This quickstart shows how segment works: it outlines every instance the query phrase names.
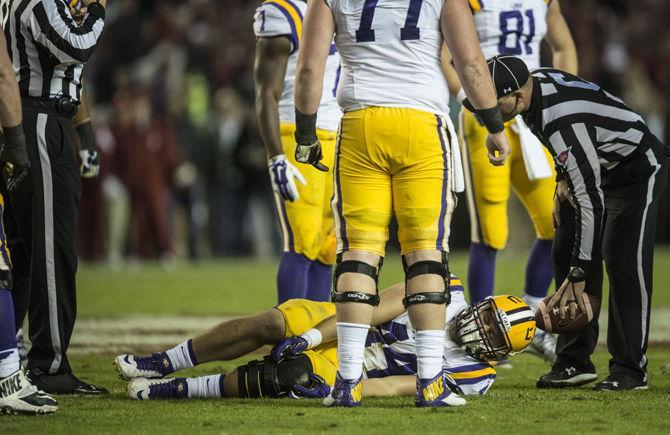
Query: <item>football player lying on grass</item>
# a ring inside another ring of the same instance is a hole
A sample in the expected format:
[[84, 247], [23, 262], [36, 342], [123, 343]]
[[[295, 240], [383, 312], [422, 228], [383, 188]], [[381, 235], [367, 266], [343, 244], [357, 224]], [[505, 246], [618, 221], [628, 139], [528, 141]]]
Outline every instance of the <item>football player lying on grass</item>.
[[[225, 321], [206, 332], [166, 351], [145, 356], [119, 355], [114, 362], [121, 376], [129, 381], [128, 395], [137, 400], [178, 398], [236, 397], [240, 398], [273, 397], [325, 397], [334, 383], [337, 369], [337, 353], [335, 304], [294, 299], [258, 315]], [[532, 341], [535, 331], [534, 313], [525, 302], [514, 296], [499, 296], [468, 306], [464, 297], [461, 281], [452, 275], [450, 283], [451, 302], [446, 312], [448, 332], [444, 344], [444, 365], [450, 387], [455, 391], [465, 394], [484, 394], [494, 382], [496, 373], [490, 362], [501, 360], [526, 348]], [[362, 386], [364, 396], [414, 395], [416, 388], [416, 361], [414, 331], [402, 303], [405, 292], [401, 282], [382, 292], [380, 305], [375, 311], [374, 325], [368, 334], [363, 364], [365, 377]], [[275, 345], [270, 355], [239, 367], [229, 373], [189, 378], [163, 378], [175, 372], [206, 362], [237, 359], [268, 344]]]

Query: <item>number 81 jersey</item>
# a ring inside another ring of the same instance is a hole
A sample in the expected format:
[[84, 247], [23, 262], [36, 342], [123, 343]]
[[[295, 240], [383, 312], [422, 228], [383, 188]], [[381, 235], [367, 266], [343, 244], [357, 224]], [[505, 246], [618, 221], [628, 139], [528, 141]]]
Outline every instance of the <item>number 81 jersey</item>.
[[540, 67], [540, 43], [547, 31], [547, 24], [546, 17], [551, 0], [469, 0], [474, 16], [476, 28], [482, 51], [487, 59], [500, 54], [507, 54], [519, 57], [526, 63], [529, 69], [535, 69]]
[[397, 107], [418, 109], [441, 115], [447, 115], [449, 97], [447, 84], [440, 65], [440, 50], [443, 42], [440, 26], [440, 15], [444, 0], [325, 0], [332, 11], [336, 27], [335, 42], [340, 53], [342, 70], [336, 99], [344, 112], [370, 107]]

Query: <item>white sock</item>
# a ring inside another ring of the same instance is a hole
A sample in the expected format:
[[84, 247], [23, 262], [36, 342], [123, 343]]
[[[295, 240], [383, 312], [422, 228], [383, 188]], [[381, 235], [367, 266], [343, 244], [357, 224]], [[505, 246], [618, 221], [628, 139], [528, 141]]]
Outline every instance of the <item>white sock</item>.
[[337, 349], [338, 361], [338, 371], [343, 379], [348, 380], [356, 380], [362, 375], [363, 367], [363, 361], [366, 338], [370, 327], [369, 325], [352, 323], [339, 322], [336, 324], [338, 343]]
[[186, 382], [188, 387], [188, 398], [220, 398], [223, 394], [223, 383], [224, 375], [220, 374], [218, 375], [214, 375], [191, 378], [186, 378]]
[[170, 360], [175, 371], [193, 367], [197, 365], [197, 361], [193, 353], [191, 343], [191, 339], [186, 341], [165, 352]]
[[443, 365], [445, 330], [423, 330], [416, 333], [414, 338], [416, 344], [417, 366], [417, 372], [419, 379], [426, 380], [434, 378], [442, 371]]
[[12, 374], [20, 369], [20, 359], [18, 351], [15, 347], [14, 349], [9, 349], [0, 351], [0, 378], [4, 378]]
[[524, 294], [523, 298], [524, 300], [529, 306], [534, 312], [544, 298], [532, 296], [528, 294]]

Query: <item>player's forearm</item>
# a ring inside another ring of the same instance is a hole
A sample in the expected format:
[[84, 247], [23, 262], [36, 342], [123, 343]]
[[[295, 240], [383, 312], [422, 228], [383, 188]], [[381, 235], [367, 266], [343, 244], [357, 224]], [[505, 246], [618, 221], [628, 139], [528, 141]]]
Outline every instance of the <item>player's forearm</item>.
[[572, 45], [565, 47], [560, 50], [554, 50], [552, 55], [552, 59], [553, 67], [560, 70], [576, 75], [578, 72], [578, 62], [576, 50], [574, 44], [570, 44]]
[[322, 343], [325, 343], [334, 341], [337, 339], [336, 324], [336, 316], [333, 315], [320, 323], [315, 327], [321, 333], [322, 339]]
[[269, 159], [279, 154], [283, 154], [283, 148], [281, 142], [278, 101], [275, 95], [269, 90], [257, 89], [256, 103], [255, 105], [258, 125], [261, 138], [265, 146], [267, 154]]
[[5, 48], [6, 46], [4, 34], [0, 31], [0, 124], [4, 127], [13, 127], [19, 125], [22, 121], [22, 115], [20, 95], [17, 83], [10, 60]]
[[86, 86], [83, 86], [81, 95], [81, 99], [79, 107], [77, 112], [72, 120], [72, 124], [76, 127], [87, 122], [90, 122], [91, 118], [90, 111], [88, 103], [88, 97], [87, 93]]
[[318, 110], [322, 94], [324, 68], [315, 68], [314, 65], [299, 65], [296, 75], [296, 82], [295, 105], [296, 109], [301, 113], [310, 115], [316, 113]]
[[447, 0], [444, 5], [441, 22], [442, 32], [453, 58], [453, 63], [464, 90], [473, 106], [477, 109], [489, 109], [497, 106], [497, 100], [491, 77], [485, 60], [480, 48], [472, 15], [469, 9], [468, 2], [463, 0]]

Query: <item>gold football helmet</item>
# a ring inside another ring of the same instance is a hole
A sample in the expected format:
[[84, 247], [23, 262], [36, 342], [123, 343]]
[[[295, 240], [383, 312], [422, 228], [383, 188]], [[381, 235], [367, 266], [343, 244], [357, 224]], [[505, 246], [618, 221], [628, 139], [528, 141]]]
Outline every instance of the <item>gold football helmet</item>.
[[509, 355], [523, 351], [531, 342], [534, 338], [536, 325], [533, 311], [520, 297], [505, 295], [485, 299], [464, 309], [449, 325], [451, 337], [472, 357], [482, 361], [500, 361]]

